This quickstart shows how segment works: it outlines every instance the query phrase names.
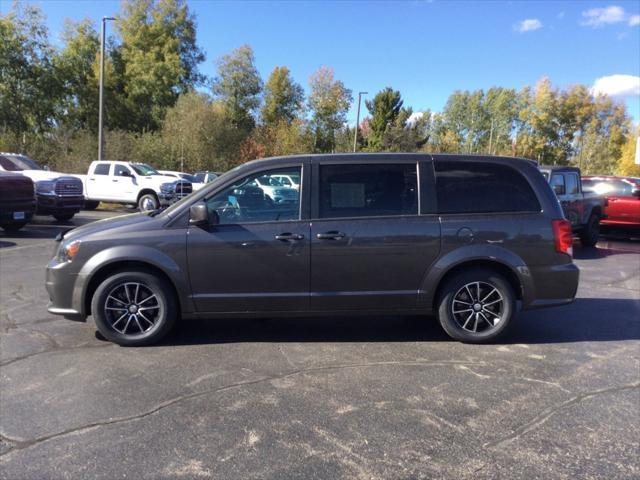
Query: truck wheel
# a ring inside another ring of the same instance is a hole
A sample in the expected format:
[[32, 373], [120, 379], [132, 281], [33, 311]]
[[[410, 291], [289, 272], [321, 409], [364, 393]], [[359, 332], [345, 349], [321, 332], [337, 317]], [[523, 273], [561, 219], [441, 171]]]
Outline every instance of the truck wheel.
[[155, 194], [149, 193], [141, 196], [138, 201], [138, 208], [141, 212], [155, 210], [159, 208], [159, 202]]
[[587, 223], [580, 233], [579, 235], [582, 247], [591, 247], [595, 246], [598, 240], [599, 235], [600, 231], [600, 216], [596, 213], [592, 213]]
[[172, 286], [164, 279], [150, 273], [142, 271], [117, 272], [104, 280], [97, 289], [92, 299], [91, 307], [94, 319], [99, 332], [107, 339], [122, 346], [141, 346], [156, 343], [168, 333], [174, 324], [178, 313], [177, 305]]
[[70, 214], [54, 214], [53, 217], [58, 221], [62, 222], [71, 220], [74, 216], [76, 214], [72, 213]]
[[506, 330], [515, 314], [515, 296], [511, 287], [506, 279], [492, 270], [480, 268], [462, 272], [449, 279], [443, 287], [438, 302], [438, 317], [441, 325], [448, 335], [456, 340], [471, 343], [486, 343], [494, 340]]
[[93, 201], [85, 200], [84, 205], [84, 209], [87, 210], [93, 210], [97, 209], [100, 204], [100, 202], [98, 201]]
[[1, 224], [0, 226], [4, 231], [13, 233], [18, 231], [23, 228], [26, 224], [28, 222], [21, 222], [19, 223]]

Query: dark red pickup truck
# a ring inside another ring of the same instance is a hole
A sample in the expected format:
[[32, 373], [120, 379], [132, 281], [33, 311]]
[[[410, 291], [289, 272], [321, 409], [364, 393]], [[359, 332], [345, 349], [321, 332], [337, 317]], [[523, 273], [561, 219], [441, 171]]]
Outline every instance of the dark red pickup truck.
[[22, 175], [0, 172], [0, 228], [9, 232], [14, 232], [20, 229], [31, 219], [35, 212], [36, 208], [36, 201], [34, 189], [34, 185], [31, 179]]
[[585, 191], [589, 191], [607, 198], [608, 202], [605, 208], [606, 219], [601, 220], [602, 226], [630, 227], [640, 228], [640, 178], [630, 177], [606, 176], [583, 176], [582, 181], [583, 187]]

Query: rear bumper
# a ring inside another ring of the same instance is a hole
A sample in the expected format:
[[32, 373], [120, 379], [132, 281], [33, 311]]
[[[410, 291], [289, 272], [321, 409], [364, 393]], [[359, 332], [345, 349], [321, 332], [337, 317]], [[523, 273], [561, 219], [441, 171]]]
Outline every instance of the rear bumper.
[[527, 302], [523, 303], [523, 309], [528, 309], [541, 308], [562, 305], [571, 303], [575, 298], [578, 289], [580, 272], [577, 266], [572, 263], [558, 265], [529, 267], [535, 294], [526, 296], [531, 299]]
[[39, 194], [37, 197], [37, 213], [46, 215], [49, 214], [67, 214], [80, 212], [84, 205], [84, 196], [71, 196], [43, 195]]

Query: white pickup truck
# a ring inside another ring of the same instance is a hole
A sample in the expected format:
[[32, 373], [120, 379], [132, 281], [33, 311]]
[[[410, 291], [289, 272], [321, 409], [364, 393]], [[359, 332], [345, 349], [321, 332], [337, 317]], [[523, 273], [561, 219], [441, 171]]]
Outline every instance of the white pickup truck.
[[118, 203], [138, 206], [141, 211], [154, 210], [172, 203], [192, 192], [192, 184], [187, 181], [173, 177], [163, 175], [147, 164], [118, 161], [93, 161], [90, 166], [87, 175], [76, 175], [83, 181], [85, 194], [85, 208], [90, 209], [97, 208], [100, 202]]

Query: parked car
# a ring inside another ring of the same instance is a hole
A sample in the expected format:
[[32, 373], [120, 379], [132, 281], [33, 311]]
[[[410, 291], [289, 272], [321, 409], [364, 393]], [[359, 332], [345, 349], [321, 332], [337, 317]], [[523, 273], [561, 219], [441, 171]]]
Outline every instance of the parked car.
[[285, 186], [281, 181], [274, 176], [268, 175], [265, 175], [254, 178], [253, 185], [259, 187], [270, 200], [275, 203], [280, 203], [293, 202], [298, 196], [298, 191], [290, 187]]
[[217, 178], [222, 174], [218, 172], [204, 171], [198, 171], [200, 172], [195, 172], [193, 175], [196, 180], [201, 183], [206, 183], [204, 184], [211, 182]]
[[565, 216], [571, 224], [573, 232], [577, 234], [582, 245], [586, 247], [592, 247], [596, 245], [600, 231], [600, 222], [605, 216], [605, 208], [606, 200], [602, 197], [590, 192], [584, 192], [581, 183], [580, 169], [573, 167], [542, 166], [540, 169], [555, 193], [563, 209]]
[[158, 173], [162, 175], [180, 179], [188, 181], [192, 184], [192, 190], [196, 191], [203, 187], [206, 184], [197, 180], [194, 175], [182, 172], [174, 171], [159, 170]]
[[640, 178], [631, 177], [609, 176], [586, 176], [582, 178], [583, 188], [598, 195], [606, 197], [607, 201], [604, 211], [606, 218], [600, 222], [603, 226], [629, 228], [627, 227], [636, 228], [640, 227]]
[[283, 186], [295, 189], [295, 190], [299, 190], [300, 184], [300, 177], [288, 175], [273, 175], [272, 177], [279, 181]]
[[[168, 332], [178, 318], [218, 318], [291, 315], [374, 314], [436, 314], [444, 330], [454, 339], [477, 343], [495, 340], [512, 322], [518, 307], [529, 309], [571, 303], [577, 291], [579, 271], [572, 261], [572, 234], [555, 195], [534, 162], [512, 158], [416, 154], [285, 156], [250, 162], [233, 169], [217, 181], [163, 211], [122, 216], [78, 227], [60, 237], [56, 254], [47, 266], [46, 285], [51, 300], [48, 311], [80, 321], [92, 314], [101, 334], [120, 345], [142, 345], [156, 342]], [[294, 202], [274, 204], [254, 183], [256, 178], [280, 174], [297, 175], [303, 180]]]
[[84, 204], [83, 187], [82, 182], [73, 176], [55, 172], [43, 169], [37, 162], [25, 155], [14, 153], [0, 153], [0, 171], [16, 172], [28, 177], [35, 183], [37, 202], [37, 215], [50, 215], [59, 221], [67, 221], [80, 211]]
[[162, 206], [166, 206], [192, 193], [192, 184], [187, 181], [163, 175], [148, 164], [116, 161], [94, 161], [90, 164], [87, 176], [76, 176], [84, 182], [87, 200], [85, 204], [86, 208], [96, 208], [100, 202], [119, 203], [129, 205], [137, 205], [141, 211], [156, 210]]
[[0, 172], [0, 228], [9, 232], [14, 232], [19, 230], [29, 222], [35, 213], [36, 207], [36, 201], [34, 183], [29, 177], [14, 173]]

